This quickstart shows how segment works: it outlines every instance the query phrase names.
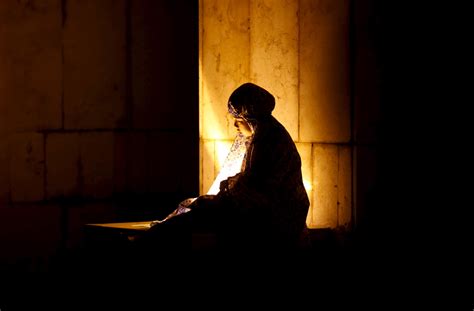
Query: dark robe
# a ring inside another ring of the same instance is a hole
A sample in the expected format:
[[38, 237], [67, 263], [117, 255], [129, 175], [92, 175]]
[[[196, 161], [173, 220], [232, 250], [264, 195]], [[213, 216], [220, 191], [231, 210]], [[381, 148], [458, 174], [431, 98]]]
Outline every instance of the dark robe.
[[196, 228], [201, 223], [207, 222], [217, 230], [221, 236], [222, 245], [234, 247], [270, 248], [290, 248], [297, 247], [300, 240], [306, 229], [306, 218], [309, 206], [309, 200], [303, 184], [301, 169], [301, 160], [294, 143], [288, 132], [273, 116], [270, 115], [257, 121], [254, 137], [249, 144], [241, 172], [221, 182], [220, 191], [217, 195], [208, 195], [200, 197], [190, 206], [192, 210], [190, 214], [195, 214]]

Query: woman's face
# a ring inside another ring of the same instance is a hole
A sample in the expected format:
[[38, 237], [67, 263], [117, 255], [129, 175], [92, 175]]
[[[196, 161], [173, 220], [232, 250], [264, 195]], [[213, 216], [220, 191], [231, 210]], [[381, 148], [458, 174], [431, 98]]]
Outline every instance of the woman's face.
[[248, 137], [254, 134], [249, 124], [244, 119], [240, 118], [234, 118], [234, 125], [239, 133], [241, 133], [245, 136]]

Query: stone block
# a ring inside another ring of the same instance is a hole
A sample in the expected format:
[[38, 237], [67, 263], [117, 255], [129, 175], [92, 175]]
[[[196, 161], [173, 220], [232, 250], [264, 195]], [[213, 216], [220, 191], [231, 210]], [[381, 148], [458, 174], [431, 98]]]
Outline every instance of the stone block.
[[[177, 48], [177, 44], [180, 39], [176, 34], [173, 17], [178, 14], [182, 16], [186, 12], [174, 13], [174, 5], [161, 1], [140, 0], [131, 2], [131, 24], [132, 30], [131, 44], [132, 62], [133, 128], [146, 129], [169, 128], [175, 128], [182, 118], [183, 107], [196, 103], [178, 102], [183, 82], [183, 72], [178, 72], [178, 66], [183, 60], [178, 58], [177, 54], [181, 55]], [[189, 67], [186, 74], [192, 73]]]
[[299, 43], [300, 63], [300, 140], [306, 142], [349, 142], [351, 129], [350, 118], [350, 82], [349, 59], [349, 1], [323, 1], [301, 0], [300, 5], [300, 39]]
[[250, 12], [250, 63], [251, 81], [266, 89], [275, 96], [276, 103], [274, 115], [286, 128], [294, 140], [299, 140], [298, 129], [298, 96], [298, 76], [299, 72], [298, 55], [298, 1], [274, 1], [252, 0]]
[[81, 194], [81, 183], [79, 172], [82, 164], [79, 162], [80, 156], [79, 152], [80, 148], [79, 133], [51, 133], [46, 135], [46, 197], [49, 199], [53, 198], [77, 196]]
[[150, 191], [154, 193], [169, 193], [176, 194], [180, 188], [180, 184], [181, 174], [187, 174], [187, 172], [183, 171], [183, 161], [185, 161], [186, 146], [179, 142], [182, 142], [183, 137], [181, 133], [164, 132], [155, 132], [150, 134], [147, 147], [149, 174], [149, 179]]
[[217, 174], [215, 170], [215, 140], [206, 140], [201, 142], [201, 151], [200, 149], [201, 157], [201, 169], [200, 167], [201, 173], [201, 194], [206, 194], [212, 185]]
[[87, 0], [68, 0], [66, 9], [67, 15], [63, 33], [64, 59], [64, 127], [68, 129], [112, 129], [126, 126], [128, 117], [125, 112], [126, 48], [126, 25], [125, 0], [105, 0], [101, 1]]
[[338, 191], [337, 204], [338, 208], [337, 217], [337, 227], [343, 227], [347, 229], [351, 229], [352, 219], [352, 155], [350, 146], [339, 146], [338, 149], [338, 188], [337, 186]]
[[80, 134], [79, 138], [80, 144], [79, 186], [82, 191], [82, 195], [86, 197], [97, 198], [106, 198], [111, 196], [113, 192], [114, 182], [114, 144], [112, 132], [86, 132]]
[[313, 197], [312, 218], [309, 224], [310, 228], [326, 228], [324, 227], [335, 228], [337, 225], [337, 215], [338, 209], [337, 205], [338, 195], [338, 147], [334, 145], [320, 144], [313, 144]]
[[2, 127], [14, 131], [32, 131], [44, 129], [54, 129], [62, 127], [61, 104], [62, 73], [61, 38], [61, 0], [48, 0], [39, 2], [23, 1], [1, 1], [0, 8], [0, 111], [0, 131]]
[[10, 138], [9, 154], [10, 156], [10, 172], [11, 198], [12, 202], [19, 202], [40, 201], [44, 199], [44, 134], [32, 133], [25, 133], [13, 134]]
[[143, 132], [120, 132], [114, 134], [114, 184], [115, 182], [114, 191], [117, 193], [143, 194], [147, 192], [149, 188], [148, 183], [148, 158], [146, 150], [147, 146], [147, 133]]
[[202, 139], [233, 139], [235, 135], [233, 124], [228, 118], [227, 101], [233, 90], [243, 83], [249, 80], [249, 0], [211, 0], [202, 2], [202, 25], [201, 76], [201, 88], [200, 109], [202, 110], [200, 124]]

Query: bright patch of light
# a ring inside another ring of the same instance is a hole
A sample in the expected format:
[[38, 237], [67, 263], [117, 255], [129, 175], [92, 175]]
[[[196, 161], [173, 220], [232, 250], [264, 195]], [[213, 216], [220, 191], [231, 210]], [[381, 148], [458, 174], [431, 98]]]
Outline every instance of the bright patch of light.
[[240, 172], [246, 149], [245, 142], [246, 138], [242, 135], [237, 135], [222, 165], [219, 173], [213, 183], [207, 194], [217, 194], [219, 191], [220, 182], [230, 177], [235, 175]]

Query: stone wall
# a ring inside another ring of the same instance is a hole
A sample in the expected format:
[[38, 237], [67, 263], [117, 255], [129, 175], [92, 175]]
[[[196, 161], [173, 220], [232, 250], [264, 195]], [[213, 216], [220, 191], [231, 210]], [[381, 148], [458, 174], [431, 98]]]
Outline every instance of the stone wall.
[[[0, 217], [2, 257], [9, 256], [14, 258], [28, 252], [28, 246], [20, 253], [14, 248], [2, 247], [6, 243], [11, 246], [24, 240], [56, 250], [79, 241], [83, 223], [116, 220], [122, 215], [119, 209], [140, 210], [149, 198], [155, 200], [153, 209], [162, 214], [167, 206], [158, 202], [172, 202], [198, 193], [198, 122], [197, 5], [188, 1], [118, 0], [71, 0], [19, 1], [0, 1]], [[46, 223], [52, 228], [38, 234]]]
[[369, 53], [373, 52], [367, 32], [367, 27], [370, 5], [365, 1], [355, 5], [348, 1], [307, 0], [297, 1], [271, 0], [200, 0], [200, 88], [201, 193], [206, 193], [216, 175], [235, 134], [235, 130], [227, 114], [226, 102], [232, 91], [242, 83], [249, 81], [262, 86], [276, 96], [274, 115], [287, 129], [295, 141], [302, 159], [303, 178], [312, 204], [306, 221], [310, 228], [341, 228], [350, 229], [355, 217], [355, 191], [360, 191], [359, 199], [363, 201], [366, 187], [374, 177], [364, 176], [369, 181], [357, 188], [355, 166], [362, 170], [366, 170], [371, 153], [370, 145], [375, 141], [373, 129], [377, 114], [371, 105], [377, 105], [377, 95], [373, 90], [374, 77], [365, 68], [374, 65]]

